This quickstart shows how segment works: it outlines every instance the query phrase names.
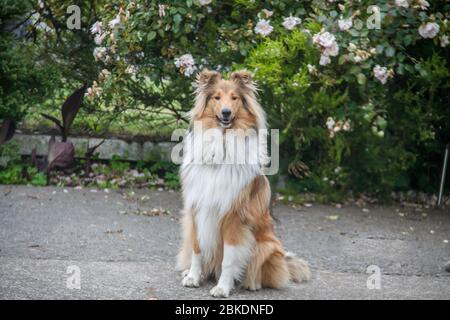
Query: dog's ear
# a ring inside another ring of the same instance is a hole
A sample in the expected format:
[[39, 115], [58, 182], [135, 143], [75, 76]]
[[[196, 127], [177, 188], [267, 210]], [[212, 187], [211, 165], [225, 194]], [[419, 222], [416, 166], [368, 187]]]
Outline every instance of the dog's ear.
[[231, 74], [230, 79], [235, 82], [241, 87], [249, 90], [254, 91], [256, 90], [254, 82], [252, 80], [253, 75], [250, 71], [246, 70], [239, 70], [241, 71], [236, 71]]
[[215, 84], [221, 79], [221, 75], [220, 73], [215, 71], [211, 71], [207, 69], [205, 69], [197, 75], [197, 83], [200, 88], [205, 89]]

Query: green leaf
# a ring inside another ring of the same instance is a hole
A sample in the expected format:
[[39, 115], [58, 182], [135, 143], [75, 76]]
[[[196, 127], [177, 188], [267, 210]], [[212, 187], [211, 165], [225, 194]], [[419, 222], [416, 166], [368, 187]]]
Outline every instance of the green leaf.
[[378, 54], [381, 54], [383, 52], [384, 48], [384, 46], [380, 44], [381, 45], [377, 45], [376, 48]]
[[375, 125], [376, 123], [378, 127], [382, 130], [384, 130], [385, 129], [387, 125], [387, 121], [382, 117], [381, 116], [377, 116], [376, 120], [375, 121]]
[[155, 31], [150, 31], [147, 35], [147, 41], [152, 41], [154, 38], [155, 40], [155, 38], [157, 34]]
[[349, 71], [352, 74], [357, 74], [361, 72], [361, 68], [358, 66], [352, 66]]
[[363, 85], [366, 83], [366, 77], [363, 73], [359, 73], [357, 76], [357, 80], [358, 84]]
[[180, 23], [182, 20], [182, 16], [180, 14], [176, 14], [175, 16], [174, 14], [173, 20], [176, 24]]
[[413, 39], [412, 35], [405, 35], [403, 39], [405, 46], [407, 46], [411, 44]]
[[395, 54], [395, 48], [394, 48], [391, 46], [390, 45], [387, 49], [386, 47], [385, 54], [388, 57], [393, 57]]
[[357, 37], [359, 36], [359, 32], [358, 31], [354, 29], [350, 29], [349, 32], [353, 37]]

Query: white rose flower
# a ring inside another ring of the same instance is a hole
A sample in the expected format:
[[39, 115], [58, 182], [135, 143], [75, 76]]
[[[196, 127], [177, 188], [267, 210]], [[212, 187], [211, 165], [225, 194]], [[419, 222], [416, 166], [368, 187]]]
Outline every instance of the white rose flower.
[[273, 27], [271, 26], [269, 21], [264, 19], [261, 19], [256, 25], [254, 29], [255, 33], [264, 36], [264, 37], [268, 35], [273, 31]]
[[399, 7], [408, 8], [409, 6], [409, 4], [407, 0], [396, 0], [395, 3], [396, 6]]
[[102, 22], [98, 21], [94, 23], [90, 29], [92, 35], [93, 34], [98, 34], [102, 33]]
[[322, 30], [322, 31], [317, 34], [313, 36], [313, 43], [319, 46], [321, 50], [322, 54], [320, 59], [319, 64], [323, 66], [329, 64], [331, 61], [330, 56], [337, 56], [339, 52], [339, 48], [334, 35], [328, 32]]
[[119, 26], [121, 22], [120, 15], [119, 13], [114, 19], [109, 22], [109, 24], [108, 24], [111, 29], [113, 29]]
[[93, 52], [93, 53], [95, 60], [95, 61], [104, 60], [104, 59], [106, 56], [107, 51], [106, 47], [96, 47]]
[[348, 121], [345, 121], [342, 127], [343, 130], [346, 131], [350, 131], [351, 129], [351, 124], [350, 120], [346, 120]]
[[341, 31], [345, 31], [349, 30], [352, 26], [352, 19], [351, 17], [347, 19], [342, 19], [338, 20], [338, 24], [339, 28]]
[[103, 41], [108, 34], [106, 32], [102, 34], [97, 34], [94, 39], [95, 44], [97, 45], [101, 45]]
[[342, 130], [343, 125], [342, 121], [338, 121], [335, 126], [334, 125], [333, 131], [336, 133]]
[[100, 96], [102, 92], [102, 88], [98, 86], [97, 82], [95, 81], [93, 81], [93, 85], [86, 90], [85, 97], [86, 95], [91, 102], [95, 97], [99, 97]]
[[333, 130], [333, 129], [335, 125], [335, 121], [332, 117], [328, 117], [326, 123], [326, 125], [329, 130]]
[[325, 50], [323, 52], [324, 55], [331, 56], [337, 56], [339, 52], [339, 48], [336, 42], [335, 42], [329, 47], [325, 48]]
[[101, 74], [103, 77], [108, 77], [112, 74], [111, 73], [110, 71], [106, 69], [102, 69]]
[[184, 75], [188, 77], [192, 75], [196, 70], [195, 61], [191, 54], [187, 53], [178, 58], [176, 58], [174, 64], [175, 62], [176, 67], [180, 69], [180, 72]]
[[421, 25], [418, 30], [419, 34], [424, 38], [434, 38], [439, 32], [440, 28], [438, 24], [433, 22], [429, 22], [425, 24], [423, 24]]
[[268, 9], [263, 9], [262, 11], [266, 17], [267, 18], [271, 17], [273, 15], [273, 11], [267, 10]]
[[440, 37], [440, 46], [444, 48], [445, 47], [449, 44], [449, 37], [446, 35], [444, 35]]
[[418, 0], [417, 2], [421, 9], [423, 10], [427, 10], [429, 6], [429, 2], [425, 0]]
[[99, 74], [98, 79], [99, 77], [99, 82], [103, 82], [107, 80], [107, 77], [108, 79], [111, 75], [111, 72], [109, 70], [105, 69], [103, 69]]
[[134, 75], [136, 74], [138, 69], [137, 68], [135, 65], [128, 65], [125, 71], [125, 73], [129, 74]]
[[315, 74], [317, 72], [317, 68], [313, 65], [309, 64], [307, 64], [308, 72], [311, 74]]
[[166, 10], [167, 5], [163, 4], [159, 4], [159, 15], [160, 17], [164, 17], [166, 13], [165, 12], [165, 8]]
[[327, 65], [332, 62], [331, 61], [331, 60], [329, 56], [325, 55], [322, 54], [320, 58], [319, 64], [323, 66]]
[[386, 83], [388, 78], [389, 78], [389, 74], [387, 68], [385, 67], [381, 67], [380, 65], [376, 65], [373, 69], [374, 76], [383, 84], [385, 84]]
[[349, 43], [348, 47], [348, 51], [351, 52], [355, 51], [357, 48], [357, 46], [353, 43]]
[[336, 40], [335, 41], [335, 36], [330, 33], [325, 31], [322, 31], [313, 36], [313, 43], [314, 43], [326, 48], [327, 47], [331, 47]]
[[293, 17], [292, 16], [284, 18], [284, 20], [282, 24], [287, 30], [292, 30], [296, 27], [295, 26], [301, 23], [301, 19], [297, 17]]

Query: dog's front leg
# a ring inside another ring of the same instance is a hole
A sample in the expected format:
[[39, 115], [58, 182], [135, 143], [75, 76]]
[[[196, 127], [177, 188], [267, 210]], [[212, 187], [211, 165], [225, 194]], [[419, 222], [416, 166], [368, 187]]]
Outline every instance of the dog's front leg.
[[190, 268], [188, 272], [184, 277], [182, 281], [182, 285], [186, 287], [199, 287], [200, 283], [200, 282], [202, 267], [201, 253], [198, 250], [197, 254], [194, 250], [192, 253], [191, 264]]
[[[254, 242], [254, 238], [248, 230], [234, 230], [230, 230], [233, 235], [230, 239], [225, 231], [224, 240], [223, 258], [221, 268], [221, 275], [216, 286], [212, 288], [210, 292], [213, 297], [228, 297], [232, 289], [233, 289], [235, 280], [240, 280], [245, 270], [252, 253], [252, 247]], [[240, 231], [243, 233], [239, 238], [237, 242], [236, 235]]]
[[190, 226], [190, 232], [192, 247], [191, 264], [189, 270], [182, 280], [182, 285], [186, 287], [199, 287], [200, 283], [201, 276], [202, 270], [202, 258], [197, 236], [196, 228], [194, 222]]

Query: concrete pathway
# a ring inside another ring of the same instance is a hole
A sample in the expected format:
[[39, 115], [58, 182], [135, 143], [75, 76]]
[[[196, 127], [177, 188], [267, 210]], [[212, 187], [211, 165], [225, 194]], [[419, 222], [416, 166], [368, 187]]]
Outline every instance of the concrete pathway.
[[[174, 270], [174, 261], [180, 239], [179, 226], [180, 195], [175, 192], [152, 192], [139, 190], [134, 193], [130, 190], [111, 191], [48, 187], [0, 186], [0, 299], [209, 299], [209, 289], [215, 284], [208, 282], [198, 289], [182, 288], [180, 274]], [[444, 268], [450, 257], [450, 212], [442, 211], [405, 209], [393, 207], [368, 207], [368, 211], [357, 207], [341, 207], [318, 205], [296, 208], [278, 204], [273, 212], [277, 220], [276, 231], [287, 249], [308, 260], [313, 271], [313, 279], [305, 284], [292, 284], [282, 290], [264, 290], [254, 293], [239, 290], [232, 296], [236, 299], [450, 299], [450, 275]], [[365, 272], [371, 264], [380, 268], [381, 289], [368, 289], [367, 277], [376, 278]], [[79, 270], [81, 289], [74, 280]]]

